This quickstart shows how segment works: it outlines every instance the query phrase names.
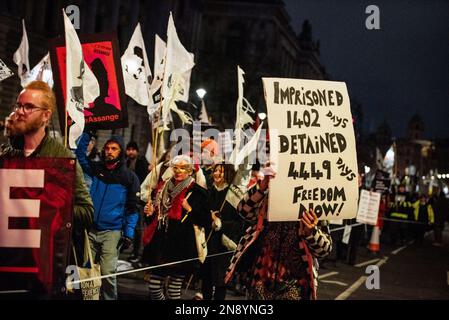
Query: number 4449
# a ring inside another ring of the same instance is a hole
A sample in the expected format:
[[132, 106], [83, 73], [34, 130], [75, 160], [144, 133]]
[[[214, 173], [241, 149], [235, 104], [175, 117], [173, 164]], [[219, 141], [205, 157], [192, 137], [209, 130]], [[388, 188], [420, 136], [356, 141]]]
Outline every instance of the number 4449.
[[293, 179], [297, 179], [297, 178], [305, 180], [309, 178], [314, 178], [318, 180], [324, 176], [327, 180], [331, 178], [331, 164], [329, 160], [324, 160], [321, 164], [317, 164], [314, 162], [299, 162], [297, 167], [295, 162], [290, 162], [288, 177], [292, 177]]

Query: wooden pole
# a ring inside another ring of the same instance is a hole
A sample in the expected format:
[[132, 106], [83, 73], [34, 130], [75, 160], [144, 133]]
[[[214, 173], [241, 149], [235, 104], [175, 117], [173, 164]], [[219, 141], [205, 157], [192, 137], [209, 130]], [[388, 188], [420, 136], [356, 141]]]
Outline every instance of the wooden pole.
[[67, 102], [65, 105], [65, 120], [64, 137], [64, 145], [67, 149], [68, 139], [68, 119], [67, 106]]

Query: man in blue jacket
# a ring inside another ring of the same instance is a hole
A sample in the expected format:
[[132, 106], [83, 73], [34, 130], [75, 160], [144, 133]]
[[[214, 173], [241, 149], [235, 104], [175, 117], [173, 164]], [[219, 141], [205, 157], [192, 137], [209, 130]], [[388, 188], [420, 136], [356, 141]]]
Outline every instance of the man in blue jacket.
[[[92, 179], [90, 191], [94, 206], [94, 225], [89, 234], [92, 252], [95, 262], [100, 263], [102, 275], [115, 274], [117, 266], [119, 250], [131, 246], [138, 215], [138, 200], [137, 195], [140, 190], [140, 186], [138, 178], [132, 171], [126, 168], [124, 142], [121, 136], [113, 135], [105, 144], [101, 153], [101, 162], [92, 162], [86, 156], [86, 149], [91, 137], [85, 132], [79, 141], [76, 154], [83, 169]], [[101, 290], [102, 297], [106, 300], [117, 300], [117, 292], [116, 277], [103, 278]]]

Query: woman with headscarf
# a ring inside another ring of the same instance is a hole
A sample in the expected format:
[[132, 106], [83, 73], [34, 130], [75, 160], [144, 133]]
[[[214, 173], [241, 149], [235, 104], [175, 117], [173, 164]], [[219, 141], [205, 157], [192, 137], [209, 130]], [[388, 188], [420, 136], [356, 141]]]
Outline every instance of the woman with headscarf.
[[[192, 159], [184, 154], [173, 158], [170, 165], [174, 175], [162, 184], [157, 191], [155, 200], [146, 205], [144, 211], [147, 215], [151, 215], [153, 219], [157, 219], [157, 229], [146, 249], [145, 261], [153, 266], [198, 258], [198, 253], [194, 226], [205, 227], [211, 223], [206, 190], [199, 186], [191, 176], [193, 169]], [[152, 300], [165, 300], [163, 291], [165, 281], [168, 276], [168, 299], [180, 299], [182, 283], [185, 277], [193, 272], [197, 261], [187, 261], [153, 269], [146, 278], [149, 283], [150, 296]]]

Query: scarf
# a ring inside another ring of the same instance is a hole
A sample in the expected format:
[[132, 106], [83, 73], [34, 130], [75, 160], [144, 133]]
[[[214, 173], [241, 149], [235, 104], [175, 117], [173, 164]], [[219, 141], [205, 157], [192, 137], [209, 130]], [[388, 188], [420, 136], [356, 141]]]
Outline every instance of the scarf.
[[168, 180], [163, 187], [162, 192], [160, 198], [160, 211], [159, 220], [160, 226], [164, 224], [167, 229], [168, 225], [168, 218], [177, 220], [181, 220], [182, 206], [182, 200], [178, 196], [184, 194], [183, 199], [188, 188], [194, 183], [194, 179], [191, 177], [187, 178], [176, 185], [173, 183], [173, 179]]
[[217, 186], [215, 183], [213, 185], [214, 187], [217, 191], [221, 191], [225, 189], [229, 186], [227, 183], [223, 183], [221, 186]]

